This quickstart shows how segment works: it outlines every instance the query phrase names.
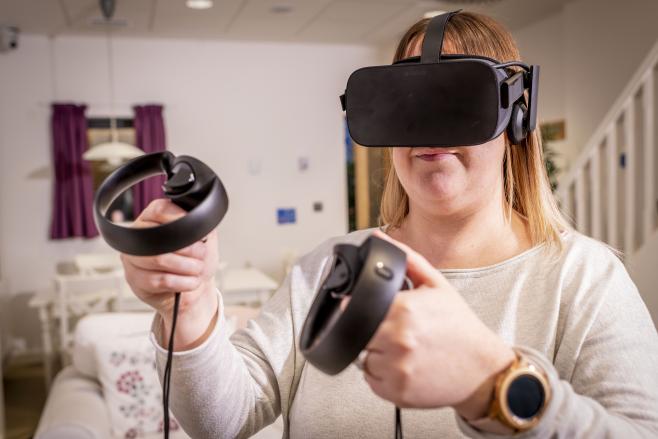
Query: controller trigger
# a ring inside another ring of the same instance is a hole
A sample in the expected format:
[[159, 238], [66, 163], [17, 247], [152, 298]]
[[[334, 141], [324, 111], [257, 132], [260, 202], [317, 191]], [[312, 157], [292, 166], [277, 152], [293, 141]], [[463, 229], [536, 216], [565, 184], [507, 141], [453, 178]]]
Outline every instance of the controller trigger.
[[347, 288], [350, 283], [350, 270], [348, 266], [340, 255], [338, 255], [335, 263], [330, 273], [323, 286], [325, 290], [330, 291], [333, 298], [344, 297], [347, 293]]

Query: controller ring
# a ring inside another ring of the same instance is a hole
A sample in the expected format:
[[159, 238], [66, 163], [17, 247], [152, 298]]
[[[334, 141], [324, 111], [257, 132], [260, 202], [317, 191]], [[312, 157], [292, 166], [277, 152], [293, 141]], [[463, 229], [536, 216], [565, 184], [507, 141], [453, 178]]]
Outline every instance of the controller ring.
[[[139, 256], [149, 256], [172, 252], [188, 246], [202, 239], [214, 229], [224, 217], [228, 208], [228, 197], [222, 182], [209, 167], [202, 162], [189, 156], [176, 157], [171, 153], [166, 151], [148, 154], [135, 158], [114, 171], [101, 185], [96, 194], [94, 202], [94, 218], [101, 235], [111, 247], [123, 253]], [[114, 200], [126, 190], [149, 177], [164, 173], [170, 181], [175, 174], [175, 169], [185, 165], [192, 173], [188, 189], [165, 195], [175, 203], [187, 210], [188, 214], [172, 222], [149, 228], [132, 228], [113, 223], [107, 217], [108, 210]]]

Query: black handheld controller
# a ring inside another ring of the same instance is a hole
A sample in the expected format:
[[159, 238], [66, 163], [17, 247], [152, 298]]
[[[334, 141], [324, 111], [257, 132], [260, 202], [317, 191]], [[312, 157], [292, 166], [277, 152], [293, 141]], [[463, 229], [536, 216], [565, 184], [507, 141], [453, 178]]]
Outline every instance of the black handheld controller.
[[[385, 317], [397, 292], [404, 288], [406, 269], [406, 254], [396, 246], [385, 240], [371, 236], [359, 246], [348, 244], [339, 244], [334, 247], [334, 260], [330, 271], [324, 280], [306, 318], [300, 338], [300, 349], [307, 360], [316, 367], [326, 373], [332, 375], [339, 373], [355, 360], [368, 343]], [[350, 300], [346, 304], [342, 302], [347, 296]]]

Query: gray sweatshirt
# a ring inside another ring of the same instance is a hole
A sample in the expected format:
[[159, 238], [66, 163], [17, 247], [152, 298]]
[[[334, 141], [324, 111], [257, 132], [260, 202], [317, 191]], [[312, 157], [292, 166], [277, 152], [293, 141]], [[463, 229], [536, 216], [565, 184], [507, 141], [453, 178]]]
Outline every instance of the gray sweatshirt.
[[[554, 395], [541, 422], [530, 431], [514, 436], [520, 438], [574, 437], [613, 438], [658, 437], [658, 335], [645, 306], [622, 263], [605, 245], [572, 231], [564, 236], [565, 250], [560, 254], [555, 248], [542, 244], [500, 263], [482, 268], [441, 271], [484, 323], [511, 345], [517, 347], [547, 371]], [[175, 352], [171, 382], [171, 410], [191, 438], [246, 438], [283, 415], [286, 437], [297, 439], [348, 438], [394, 439], [394, 405], [375, 396], [359, 371], [353, 364], [337, 376], [327, 376], [305, 362], [298, 345], [301, 328], [316, 291], [331, 263], [334, 244], [341, 242], [359, 244], [372, 232], [367, 229], [327, 241], [299, 260], [281, 286], [248, 327], [228, 337], [223, 314], [208, 339], [191, 351]], [[402, 409], [402, 421], [405, 439], [455, 437], [501, 437], [477, 431], [448, 408], [435, 409]], [[167, 353], [161, 346], [161, 321], [155, 317], [152, 339], [156, 346], [158, 371], [162, 377]], [[441, 373], [441, 365], [436, 364], [436, 373]]]

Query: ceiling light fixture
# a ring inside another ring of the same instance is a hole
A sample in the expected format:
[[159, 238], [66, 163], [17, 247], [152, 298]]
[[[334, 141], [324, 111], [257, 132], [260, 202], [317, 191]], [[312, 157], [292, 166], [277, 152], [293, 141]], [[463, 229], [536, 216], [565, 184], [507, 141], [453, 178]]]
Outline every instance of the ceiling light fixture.
[[97, 161], [109, 163], [111, 169], [119, 166], [124, 162], [140, 156], [144, 154], [144, 151], [132, 145], [118, 141], [116, 134], [116, 128], [112, 126], [112, 138], [109, 142], [105, 142], [94, 146], [83, 153], [83, 159], [90, 161]]
[[212, 7], [213, 5], [213, 1], [211, 0], [186, 0], [186, 5], [188, 8], [200, 10], [208, 9]]
[[425, 13], [423, 17], [426, 19], [430, 19], [436, 16], [446, 13], [446, 11], [440, 10], [432, 10], [434, 11], [429, 11]]
[[[110, 141], [95, 145], [83, 153], [83, 159], [90, 161], [97, 161], [104, 162], [112, 167], [117, 167], [123, 162], [134, 158], [144, 154], [144, 151], [132, 145], [119, 141], [119, 139], [114, 112], [115, 93], [114, 92], [114, 73], [112, 39], [111, 27], [108, 25], [106, 32], [106, 37], [108, 56], [108, 73], [111, 117], [110, 115], [110, 132], [111, 136]], [[105, 19], [109, 24], [112, 19], [112, 15], [114, 11], [114, 0], [100, 0], [101, 8]]]

